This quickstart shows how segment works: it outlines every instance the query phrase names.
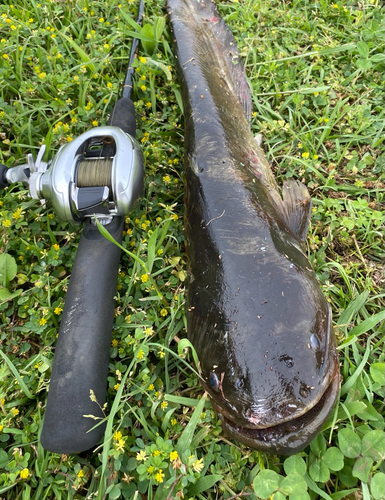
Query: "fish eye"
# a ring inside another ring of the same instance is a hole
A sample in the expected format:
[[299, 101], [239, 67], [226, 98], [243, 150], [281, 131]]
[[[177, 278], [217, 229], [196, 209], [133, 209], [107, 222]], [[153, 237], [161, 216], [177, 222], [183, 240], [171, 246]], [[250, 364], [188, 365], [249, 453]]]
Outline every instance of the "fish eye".
[[219, 389], [219, 380], [216, 374], [212, 372], [210, 372], [209, 379], [210, 386], [216, 391]]
[[318, 350], [320, 349], [320, 342], [318, 336], [316, 334], [312, 334], [310, 338], [310, 344], [313, 349], [317, 351]]
[[242, 379], [238, 379], [235, 384], [235, 387], [238, 389], [242, 389], [244, 386], [244, 381]]

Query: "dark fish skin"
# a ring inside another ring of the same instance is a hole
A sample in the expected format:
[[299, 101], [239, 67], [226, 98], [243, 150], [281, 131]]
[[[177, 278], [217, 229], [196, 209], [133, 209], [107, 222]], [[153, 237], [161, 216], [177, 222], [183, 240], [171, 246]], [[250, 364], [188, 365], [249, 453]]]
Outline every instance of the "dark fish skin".
[[207, 0], [167, 0], [173, 34], [175, 54], [183, 96], [185, 123], [185, 229], [188, 262], [188, 337], [196, 349], [200, 360], [204, 387], [211, 396], [213, 405], [220, 415], [225, 432], [250, 447], [271, 453], [290, 455], [303, 449], [319, 431], [332, 410], [339, 392], [339, 371], [330, 309], [303, 249], [311, 206], [307, 190], [301, 183], [293, 181], [284, 185], [282, 199], [267, 161], [252, 134], [246, 117], [250, 112], [251, 100], [235, 41], [213, 3]]

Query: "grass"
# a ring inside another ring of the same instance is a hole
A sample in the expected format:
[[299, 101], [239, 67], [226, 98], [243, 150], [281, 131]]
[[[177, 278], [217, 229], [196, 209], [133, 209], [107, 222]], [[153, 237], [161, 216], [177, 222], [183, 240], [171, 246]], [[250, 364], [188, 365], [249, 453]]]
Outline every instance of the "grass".
[[[183, 124], [180, 93], [162, 4], [147, 2], [134, 90], [138, 120], [138, 137], [146, 157], [146, 186], [141, 204], [126, 218], [122, 257], [119, 276], [108, 384], [108, 421], [104, 442], [93, 452], [62, 457], [42, 450], [38, 438], [43, 416], [57, 332], [81, 228], [60, 221], [49, 207], [29, 200], [27, 192], [18, 184], [1, 192], [0, 312], [1, 316], [0, 413], [0, 495], [8, 499], [107, 499], [236, 498], [291, 500], [385, 499], [383, 408], [384, 384], [383, 204], [384, 198], [383, 102], [383, 10], [377, 0], [337, 2], [294, 0], [290, 2], [246, 0], [221, 3], [219, 7], [235, 36], [246, 66], [254, 103], [252, 130], [264, 133], [266, 153], [279, 183], [290, 176], [305, 181], [313, 198], [313, 216], [308, 239], [309, 257], [332, 308], [340, 356], [342, 383], [340, 402], [321, 433], [305, 451], [286, 459], [251, 450], [224, 437], [217, 418], [197, 381], [192, 349], [185, 337], [184, 295], [186, 274], [183, 229]], [[106, 123], [124, 74], [136, 15], [134, 2], [68, 1], [17, 1], [0, 5], [0, 161], [11, 167], [45, 142], [50, 159], [61, 145], [96, 124]]]

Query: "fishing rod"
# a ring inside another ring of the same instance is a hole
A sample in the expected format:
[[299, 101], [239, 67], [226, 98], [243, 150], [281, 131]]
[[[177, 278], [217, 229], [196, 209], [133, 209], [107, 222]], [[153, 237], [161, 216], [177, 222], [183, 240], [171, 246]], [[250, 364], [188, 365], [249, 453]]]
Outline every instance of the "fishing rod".
[[[103, 409], [106, 399], [108, 369], [114, 312], [114, 297], [116, 293], [120, 255], [120, 249], [101, 235], [95, 223], [95, 215], [115, 240], [121, 243], [125, 217], [143, 192], [144, 158], [139, 144], [135, 139], [136, 127], [135, 108], [131, 97], [133, 70], [132, 65], [138, 45], [138, 39], [134, 38], [130, 52], [129, 63], [123, 87], [122, 96], [116, 103], [106, 126], [92, 128], [61, 148], [50, 162], [44, 162], [45, 144], [40, 149], [35, 162], [32, 154], [27, 154], [27, 164], [9, 168], [0, 164], [0, 189], [19, 181], [28, 186], [30, 195], [33, 199], [50, 200], [56, 213], [61, 220], [84, 224], [69, 283], [55, 351], [44, 422], [40, 438], [43, 447], [52, 452], [69, 454], [88, 450], [97, 444], [104, 434], [105, 426], [105, 415]], [[137, 23], [141, 25], [143, 14], [143, 0], [140, 0]]]

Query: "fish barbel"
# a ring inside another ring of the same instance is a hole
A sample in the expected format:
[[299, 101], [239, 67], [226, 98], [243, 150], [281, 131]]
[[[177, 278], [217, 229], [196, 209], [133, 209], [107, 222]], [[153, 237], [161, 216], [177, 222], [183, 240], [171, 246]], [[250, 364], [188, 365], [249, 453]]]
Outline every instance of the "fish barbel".
[[167, 0], [179, 78], [182, 90], [185, 124], [185, 231], [188, 262], [187, 333], [198, 354], [202, 375], [202, 384], [211, 397], [213, 406], [220, 415], [224, 432], [250, 447], [271, 453], [290, 455], [303, 449], [320, 430], [335, 405], [339, 390], [339, 370], [330, 307], [322, 292], [304, 250], [311, 209], [311, 201], [306, 187], [298, 181], [285, 181], [280, 193], [265, 155], [252, 134], [248, 120], [252, 109], [252, 100], [235, 40], [211, 0]]

